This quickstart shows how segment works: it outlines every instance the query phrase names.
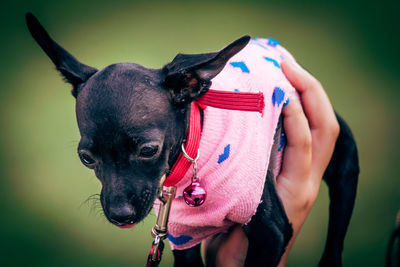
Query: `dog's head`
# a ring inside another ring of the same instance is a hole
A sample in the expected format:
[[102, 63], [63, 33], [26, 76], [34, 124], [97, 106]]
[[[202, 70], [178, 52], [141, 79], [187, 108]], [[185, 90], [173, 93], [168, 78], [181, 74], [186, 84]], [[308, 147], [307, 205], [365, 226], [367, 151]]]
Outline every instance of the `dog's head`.
[[194, 55], [178, 54], [172, 62], [160, 69], [149, 69], [133, 63], [121, 63], [113, 64], [99, 70], [81, 63], [55, 42], [50, 37], [34, 16], [28, 13], [26, 17], [28, 27], [32, 35], [67, 81], [73, 86], [72, 94], [76, 99], [76, 115], [81, 137], [78, 148], [78, 154], [83, 164], [94, 171], [102, 185], [100, 200], [107, 219], [115, 225], [124, 226], [139, 222], [149, 213], [157, 193], [161, 177], [168, 171], [175, 161], [180, 151], [180, 147], [185, 137], [190, 103], [205, 93], [209, 88], [211, 81], [223, 68], [228, 60], [247, 44], [250, 37], [242, 37], [219, 52]]

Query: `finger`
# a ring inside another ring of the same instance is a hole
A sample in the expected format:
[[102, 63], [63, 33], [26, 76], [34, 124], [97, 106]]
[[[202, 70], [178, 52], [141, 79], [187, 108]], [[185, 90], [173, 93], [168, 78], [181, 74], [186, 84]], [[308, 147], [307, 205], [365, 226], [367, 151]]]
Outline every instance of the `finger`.
[[241, 225], [236, 225], [231, 228], [227, 233], [220, 233], [210, 238], [203, 240], [202, 245], [203, 252], [201, 253], [204, 255], [206, 263], [214, 266], [225, 267], [242, 267], [244, 263], [247, 254], [248, 244], [248, 239]]
[[234, 228], [225, 241], [218, 252], [217, 261], [217, 266], [222, 267], [238, 267], [243, 266], [246, 258], [248, 246], [248, 241], [247, 237], [244, 232], [243, 228], [239, 225]]
[[282, 112], [284, 117], [283, 122], [287, 140], [286, 147], [284, 151], [283, 162], [281, 173], [282, 176], [287, 177], [296, 177], [299, 179], [306, 179], [309, 175], [312, 154], [311, 135], [307, 120], [305, 116], [301, 105], [297, 99], [291, 99], [290, 103], [285, 107], [283, 108]]
[[335, 117], [333, 109], [327, 96], [320, 83], [310, 74], [296, 63], [290, 60], [284, 60], [281, 65], [282, 70], [288, 80], [296, 89], [300, 93], [305, 113], [307, 117], [312, 130], [317, 129], [324, 128], [331, 119], [335, 120]]
[[325, 92], [319, 82], [311, 75], [297, 64], [291, 61], [284, 61], [281, 66], [284, 73], [288, 79], [300, 94], [304, 109], [306, 115], [311, 129], [313, 154], [312, 157], [313, 166], [312, 167], [316, 174], [319, 180], [327, 165], [333, 152], [334, 146], [339, 132], [339, 128], [333, 109]]

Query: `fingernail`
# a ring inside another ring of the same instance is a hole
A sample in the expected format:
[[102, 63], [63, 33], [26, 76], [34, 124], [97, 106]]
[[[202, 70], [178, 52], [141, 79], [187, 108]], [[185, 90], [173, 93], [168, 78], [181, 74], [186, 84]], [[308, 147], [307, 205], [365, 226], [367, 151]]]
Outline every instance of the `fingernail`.
[[302, 70], [304, 69], [299, 65], [297, 61], [293, 61], [292, 63], [293, 67], [301, 71]]
[[287, 59], [283, 60], [285, 61], [287, 65], [290, 65], [288, 66], [295, 70], [300, 71], [302, 70], [302, 67], [296, 62], [298, 61]]

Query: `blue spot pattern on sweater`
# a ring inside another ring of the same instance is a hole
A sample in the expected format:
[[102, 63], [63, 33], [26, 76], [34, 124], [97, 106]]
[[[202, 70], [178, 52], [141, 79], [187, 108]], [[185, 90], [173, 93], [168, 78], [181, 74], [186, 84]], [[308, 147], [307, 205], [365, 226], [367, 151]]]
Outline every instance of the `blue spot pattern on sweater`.
[[280, 140], [280, 144], [278, 149], [278, 153], [279, 152], [283, 149], [286, 144], [286, 135], [283, 133], [281, 133]]
[[269, 50], [267, 46], [266, 45], [265, 39], [255, 38], [254, 37], [251, 41], [251, 43], [259, 46], [263, 48], [264, 49]]
[[234, 67], [240, 68], [242, 72], [246, 73], [250, 73], [250, 71], [246, 65], [243, 61], [238, 61], [240, 62], [230, 62], [230, 66], [231, 65]]
[[277, 68], [280, 68], [280, 65], [279, 64], [275, 59], [267, 57], [264, 57], [264, 59], [268, 61], [273, 63]]
[[275, 87], [272, 97], [272, 102], [275, 107], [275, 105], [279, 106], [282, 102], [284, 99], [285, 94], [283, 90], [279, 87]]
[[168, 237], [169, 241], [173, 243], [173, 244], [178, 246], [181, 245], [185, 244], [191, 240], [193, 239], [193, 237], [185, 235], [180, 235], [182, 236], [176, 237], [172, 236], [169, 232], [168, 235]]
[[235, 92], [239, 92], [239, 89], [234, 89]]
[[224, 161], [229, 158], [230, 152], [230, 144], [229, 144], [224, 148], [224, 152], [220, 155], [219, 156], [218, 160], [218, 164], [220, 164]]
[[289, 97], [283, 105], [283, 107], [287, 106], [289, 104], [290, 100]]
[[270, 37], [267, 38], [268, 42], [268, 45], [274, 47], [275, 47], [281, 43], [279, 41], [274, 39]]

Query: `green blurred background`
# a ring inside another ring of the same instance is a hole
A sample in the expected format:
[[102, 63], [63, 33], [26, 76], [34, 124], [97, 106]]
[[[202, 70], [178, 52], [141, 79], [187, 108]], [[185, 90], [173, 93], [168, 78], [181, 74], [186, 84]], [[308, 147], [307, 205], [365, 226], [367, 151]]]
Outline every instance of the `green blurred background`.
[[[151, 243], [150, 231], [155, 218], [154, 213], [132, 230], [120, 230], [105, 221], [98, 203], [85, 200], [91, 195], [99, 192], [100, 186], [93, 173], [82, 166], [76, 154], [79, 136], [74, 113], [74, 100], [70, 93], [70, 86], [63, 82], [50, 61], [29, 35], [24, 22], [24, 12], [32, 11], [56, 40], [85, 64], [100, 68], [111, 63], [124, 61], [135, 62], [148, 67], [159, 67], [168, 62], [178, 52], [192, 53], [217, 50], [244, 34], [262, 37], [271, 36], [278, 40], [312, 73], [321, 81], [337, 111], [343, 115], [352, 127], [359, 146], [361, 172], [357, 202], [346, 240], [343, 257], [345, 266], [383, 266], [387, 241], [400, 205], [399, 158], [399, 79], [400, 70], [398, 6], [389, 1], [323, 1], [175, 1], [29, 1], [2, 1], [0, 5], [1, 54], [0, 125], [0, 266], [143, 266]], [[315, 266], [323, 250], [328, 216], [327, 186], [323, 185], [317, 202], [290, 255], [288, 266]], [[162, 266], [172, 266], [171, 253], [166, 251]]]

